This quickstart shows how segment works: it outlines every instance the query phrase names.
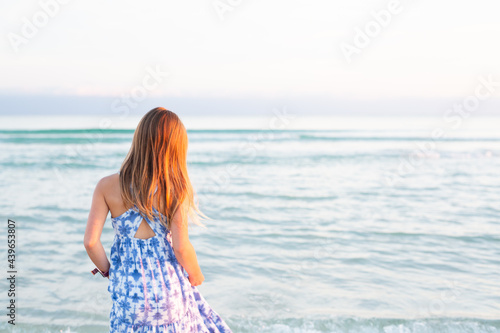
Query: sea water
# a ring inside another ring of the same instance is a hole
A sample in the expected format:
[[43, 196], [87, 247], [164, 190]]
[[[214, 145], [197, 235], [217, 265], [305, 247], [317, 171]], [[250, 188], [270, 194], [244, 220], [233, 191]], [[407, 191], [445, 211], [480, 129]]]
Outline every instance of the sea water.
[[[449, 123], [444, 118], [290, 117], [272, 114], [262, 118], [222, 117], [183, 117], [189, 135], [188, 170], [202, 209], [212, 220], [205, 222], [206, 228], [193, 226], [188, 230], [206, 280], [198, 288], [215, 311], [237, 332], [500, 332], [500, 118], [468, 118], [459, 123]], [[16, 326], [7, 324], [8, 280], [2, 279], [2, 332], [107, 332], [111, 302], [107, 289], [108, 280], [89, 272], [95, 267], [82, 244], [94, 186], [100, 178], [118, 171], [129, 148], [138, 118], [110, 122], [102, 117], [0, 117], [0, 209], [3, 221], [1, 255], [7, 277], [7, 218], [16, 222]], [[108, 256], [114, 234], [109, 214], [100, 238]]]

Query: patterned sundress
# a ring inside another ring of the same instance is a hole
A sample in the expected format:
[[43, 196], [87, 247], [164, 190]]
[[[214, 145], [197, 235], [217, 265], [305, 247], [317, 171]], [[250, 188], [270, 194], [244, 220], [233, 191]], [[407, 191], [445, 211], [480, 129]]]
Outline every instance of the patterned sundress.
[[110, 313], [110, 333], [147, 332], [233, 332], [221, 318], [208, 304], [196, 287], [192, 287], [188, 279], [188, 274], [178, 261], [173, 251], [171, 233], [157, 218], [152, 221], [146, 217], [143, 218], [157, 235], [147, 239], [139, 239], [134, 236], [143, 219], [136, 205], [121, 215], [111, 219], [115, 234], [111, 249], [108, 291], [113, 301]]

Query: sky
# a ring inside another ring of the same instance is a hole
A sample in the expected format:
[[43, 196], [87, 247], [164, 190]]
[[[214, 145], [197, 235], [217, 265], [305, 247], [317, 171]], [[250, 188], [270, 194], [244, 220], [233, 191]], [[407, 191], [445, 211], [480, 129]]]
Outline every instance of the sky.
[[0, 6], [1, 31], [0, 94], [0, 114], [100, 113], [103, 107], [108, 111], [128, 108], [134, 112], [160, 105], [169, 108], [186, 109], [193, 113], [262, 113], [271, 108], [285, 105], [297, 112], [331, 114], [361, 112], [406, 114], [411, 113], [443, 113], [449, 107], [474, 95], [482, 80], [488, 80], [493, 88], [474, 111], [500, 115], [500, 80], [499, 13], [500, 5], [497, 0], [457, 1], [401, 0], [379, 1], [357, 0], [342, 1], [326, 0], [261, 0], [123, 1], [117, 2], [57, 0], [2, 2]]

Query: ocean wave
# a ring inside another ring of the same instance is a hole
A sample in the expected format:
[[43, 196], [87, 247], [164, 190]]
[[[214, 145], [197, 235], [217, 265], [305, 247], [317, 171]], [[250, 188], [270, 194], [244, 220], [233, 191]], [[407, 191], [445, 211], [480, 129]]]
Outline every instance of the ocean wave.
[[453, 333], [457, 332], [492, 333], [500, 332], [500, 320], [489, 320], [458, 318], [436, 318], [414, 319], [354, 318], [309, 319], [298, 318], [300, 319], [257, 320], [247, 319], [227, 321], [234, 332], [263, 333], [320, 333], [324, 332], [339, 333], [427, 333]]
[[[475, 333], [500, 333], [500, 320], [490, 320], [470, 318], [433, 318], [411, 319], [369, 318], [336, 318], [320, 319], [298, 318], [264, 320], [252, 318], [236, 318], [226, 317], [225, 321], [234, 333], [357, 333], [462, 333], [466, 332]], [[86, 324], [67, 324], [17, 323], [15, 329], [4, 323], [0, 324], [2, 332], [29, 333], [33, 332], [48, 333], [94, 333], [98, 331], [105, 331], [108, 327], [103, 318], [92, 325]]]

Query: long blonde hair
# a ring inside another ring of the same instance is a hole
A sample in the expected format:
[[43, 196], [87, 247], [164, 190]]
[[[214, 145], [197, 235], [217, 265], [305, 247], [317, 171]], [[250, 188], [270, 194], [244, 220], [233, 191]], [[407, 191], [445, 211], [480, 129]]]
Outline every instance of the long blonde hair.
[[[201, 212], [195, 199], [196, 195], [188, 176], [187, 167], [187, 157], [188, 139], [186, 129], [177, 115], [173, 112], [162, 107], [158, 107], [151, 110], [143, 116], [135, 130], [130, 150], [121, 166], [119, 178], [122, 200], [127, 207], [135, 204], [142, 215], [152, 220], [154, 216], [158, 216], [162, 224], [169, 230], [174, 215], [179, 208], [184, 222], [189, 216], [193, 222], [204, 227], [199, 218], [209, 218]], [[153, 207], [157, 210], [160, 214], [154, 214]], [[156, 200], [152, 199], [156, 192]]]

